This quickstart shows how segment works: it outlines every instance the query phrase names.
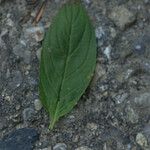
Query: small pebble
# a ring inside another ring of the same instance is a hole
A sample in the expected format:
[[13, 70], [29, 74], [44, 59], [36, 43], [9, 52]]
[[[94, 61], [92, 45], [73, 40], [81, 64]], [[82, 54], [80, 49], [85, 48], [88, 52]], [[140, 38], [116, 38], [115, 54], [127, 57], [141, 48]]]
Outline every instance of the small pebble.
[[114, 28], [110, 27], [110, 30], [112, 38], [115, 38], [117, 34], [116, 30]]
[[67, 150], [67, 145], [64, 143], [57, 143], [53, 148], [53, 150]]
[[8, 135], [4, 136], [5, 137], [1, 140], [0, 141], [0, 150], [32, 150], [35, 142], [38, 140], [39, 136], [39, 135], [35, 129], [29, 128], [21, 128], [23, 129], [19, 129], [12, 132]]
[[127, 69], [127, 71], [125, 73], [125, 78], [124, 76], [125, 80], [126, 80], [130, 78], [134, 70], [132, 69]]
[[110, 55], [111, 51], [111, 47], [109, 46], [105, 48], [104, 53], [106, 56], [109, 61], [111, 57]]
[[39, 111], [40, 110], [42, 109], [42, 105], [40, 100], [39, 99], [35, 99], [34, 104], [35, 110]]
[[106, 73], [105, 68], [99, 63], [97, 63], [96, 66], [95, 70], [95, 74], [94, 75], [91, 83], [91, 87], [95, 86], [97, 83], [98, 79], [102, 78]]
[[123, 103], [128, 97], [128, 93], [123, 93], [116, 95], [115, 98], [116, 103], [119, 104]]
[[16, 104], [15, 109], [18, 110], [21, 108], [20, 104]]
[[44, 37], [45, 31], [43, 26], [39, 26], [35, 27], [31, 27], [26, 29], [26, 33], [27, 35], [32, 37], [33, 38], [38, 42], [42, 41]]
[[75, 122], [75, 116], [74, 115], [69, 115], [71, 116], [68, 116], [66, 121], [69, 125], [70, 124]]
[[126, 8], [124, 7], [126, 6], [121, 5], [123, 6], [120, 6], [114, 7], [110, 15], [109, 16], [110, 19], [113, 20], [116, 25], [117, 26], [121, 28], [122, 29], [126, 29], [124, 28], [134, 22], [136, 18], [135, 19], [135, 14], [134, 14], [131, 12]]
[[34, 109], [30, 108], [27, 108], [23, 110], [23, 118], [24, 122], [31, 121], [33, 118], [35, 114]]
[[36, 51], [36, 55], [39, 61], [40, 61], [42, 48], [40, 48]]
[[11, 27], [15, 26], [14, 25], [14, 23], [9, 17], [6, 22], [6, 26], [7, 25]]
[[141, 49], [141, 45], [136, 45], [135, 48], [136, 50], [140, 50]]
[[142, 147], [147, 147], [148, 143], [147, 145], [147, 140], [145, 136], [141, 133], [138, 133], [136, 137], [136, 142]]
[[96, 28], [95, 33], [96, 37], [99, 39], [101, 39], [105, 34], [105, 33], [102, 27], [100, 26]]
[[138, 44], [134, 46], [134, 51], [139, 54], [143, 54], [145, 51], [145, 46], [142, 44]]
[[11, 101], [11, 97], [7, 95], [6, 97], [5, 95], [5, 100], [9, 102]]
[[136, 111], [135, 113], [135, 111], [131, 106], [127, 106], [126, 108], [126, 112], [128, 121], [130, 121], [132, 123], [138, 123], [139, 116], [138, 115]]
[[93, 130], [97, 130], [98, 126], [97, 124], [93, 123], [87, 123], [87, 128], [93, 131]]

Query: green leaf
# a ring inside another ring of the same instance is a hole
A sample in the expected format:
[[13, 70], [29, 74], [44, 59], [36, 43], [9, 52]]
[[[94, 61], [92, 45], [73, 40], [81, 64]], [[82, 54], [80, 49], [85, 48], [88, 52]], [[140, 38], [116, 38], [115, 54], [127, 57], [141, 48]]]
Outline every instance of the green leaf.
[[40, 94], [40, 98], [44, 107], [45, 107], [49, 114], [51, 120], [50, 125], [51, 130], [57, 120], [61, 117], [65, 115], [75, 106], [82, 95], [86, 89], [91, 79], [93, 72], [95, 68], [96, 58], [96, 40], [93, 27], [92, 26], [89, 18], [86, 11], [81, 4], [73, 3], [75, 4], [65, 4], [60, 10], [54, 19], [47, 33], [43, 43], [43, 47], [41, 55], [40, 70], [40, 88], [39, 86]]

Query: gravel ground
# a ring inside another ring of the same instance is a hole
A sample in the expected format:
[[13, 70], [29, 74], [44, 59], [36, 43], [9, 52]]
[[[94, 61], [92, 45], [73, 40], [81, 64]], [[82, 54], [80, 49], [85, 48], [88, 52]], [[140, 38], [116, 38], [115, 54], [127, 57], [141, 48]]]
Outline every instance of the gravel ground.
[[53, 17], [66, 0], [49, 0], [42, 18], [36, 26], [32, 23], [42, 1], [40, 0], [35, 5], [27, 4], [25, 0], [0, 0], [0, 140], [0, 150], [79, 150], [150, 150], [150, 0], [84, 0], [83, 3], [87, 10], [95, 28], [95, 32], [97, 39], [97, 64], [94, 77], [89, 87], [75, 108], [66, 116], [59, 121], [53, 131], [48, 131], [48, 126], [50, 121], [47, 114], [43, 108], [39, 100], [38, 87], [39, 78], [38, 76], [41, 45], [44, 35], [51, 23]]

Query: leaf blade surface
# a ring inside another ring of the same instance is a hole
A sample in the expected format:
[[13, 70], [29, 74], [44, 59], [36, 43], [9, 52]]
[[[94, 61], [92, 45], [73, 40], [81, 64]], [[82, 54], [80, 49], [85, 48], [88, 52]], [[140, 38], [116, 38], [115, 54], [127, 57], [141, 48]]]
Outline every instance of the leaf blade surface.
[[90, 81], [95, 67], [96, 59], [96, 41], [94, 31], [86, 11], [81, 4], [66, 4], [58, 13], [53, 21], [53, 22], [46, 35], [45, 39], [43, 43], [43, 47], [41, 56], [40, 69], [40, 84], [39, 88], [40, 92], [40, 98], [44, 106], [48, 112], [51, 118], [51, 122], [50, 128], [52, 128], [57, 120], [61, 117], [68, 113], [76, 104], [86, 89]]

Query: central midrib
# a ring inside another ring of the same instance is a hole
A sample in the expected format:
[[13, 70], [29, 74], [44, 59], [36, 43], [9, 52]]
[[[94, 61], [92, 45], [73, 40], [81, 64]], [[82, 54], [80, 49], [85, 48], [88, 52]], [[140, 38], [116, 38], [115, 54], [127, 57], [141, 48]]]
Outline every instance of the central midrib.
[[65, 56], [64, 70], [62, 77], [62, 78], [59, 89], [58, 94], [56, 106], [55, 111], [54, 118], [57, 117], [58, 117], [57, 114], [58, 105], [60, 101], [60, 97], [64, 82], [65, 78], [65, 76], [67, 68], [67, 64], [69, 59], [69, 55], [71, 47], [69, 46], [71, 46], [71, 42], [72, 28], [72, 20], [71, 18], [71, 22], [70, 25], [71, 23], [69, 34], [70, 32], [69, 36], [69, 40], [67, 41], [69, 41], [69, 45], [66, 57]]

